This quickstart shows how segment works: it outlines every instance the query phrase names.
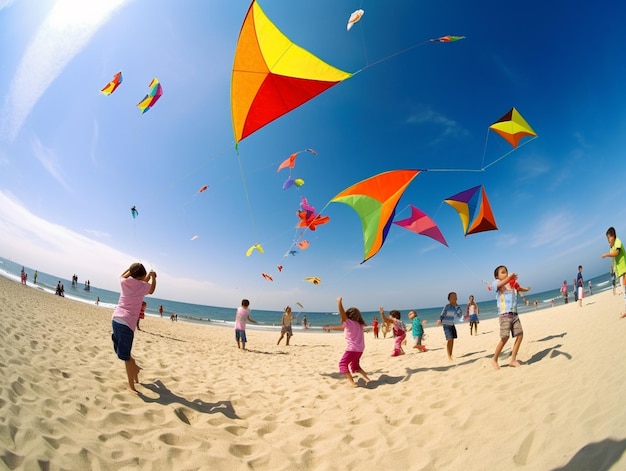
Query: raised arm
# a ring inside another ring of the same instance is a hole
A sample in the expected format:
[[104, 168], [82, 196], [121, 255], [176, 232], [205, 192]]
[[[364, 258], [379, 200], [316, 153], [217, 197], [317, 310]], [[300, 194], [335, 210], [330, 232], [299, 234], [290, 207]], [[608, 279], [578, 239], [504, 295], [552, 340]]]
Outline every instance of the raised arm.
[[157, 278], [156, 272], [155, 272], [151, 270], [146, 277], [145, 281], [149, 281], [151, 284], [151, 288], [148, 294], [153, 294], [156, 288], [156, 276]]
[[381, 315], [382, 321], [386, 324], [392, 323], [393, 322], [390, 318], [385, 315], [384, 309], [381, 305], [381, 307], [379, 307], [379, 312]]
[[347, 319], [346, 313], [342, 303], [342, 297], [338, 297], [337, 299], [338, 305], [338, 311], [340, 315], [342, 323], [346, 321]]

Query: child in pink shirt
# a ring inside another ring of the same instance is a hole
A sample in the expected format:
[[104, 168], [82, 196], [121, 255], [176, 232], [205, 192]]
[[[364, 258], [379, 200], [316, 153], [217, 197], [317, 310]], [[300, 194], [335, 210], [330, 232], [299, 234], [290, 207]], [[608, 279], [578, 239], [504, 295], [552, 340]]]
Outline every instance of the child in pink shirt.
[[336, 326], [324, 326], [324, 330], [328, 332], [331, 330], [343, 330], [345, 333], [345, 337], [347, 345], [346, 350], [339, 362], [339, 368], [340, 372], [345, 374], [347, 379], [353, 387], [357, 386], [351, 374], [360, 373], [366, 384], [370, 381], [367, 375], [360, 365], [360, 359], [365, 347], [364, 335], [363, 328], [366, 324], [360, 312], [356, 307], [352, 307], [345, 311], [342, 302], [342, 297], [338, 297], [338, 310], [342, 321], [342, 325]]

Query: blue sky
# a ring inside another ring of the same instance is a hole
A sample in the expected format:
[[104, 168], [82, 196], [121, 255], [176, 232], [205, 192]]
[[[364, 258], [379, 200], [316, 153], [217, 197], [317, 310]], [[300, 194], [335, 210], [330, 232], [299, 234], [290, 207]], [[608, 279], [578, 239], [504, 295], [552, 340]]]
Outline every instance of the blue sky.
[[[535, 0], [514, 7], [504, 2], [430, 2], [409, 0], [389, 2], [323, 0], [312, 2], [266, 0], [259, 3], [273, 22], [296, 43], [343, 71], [361, 72], [243, 140], [235, 152], [230, 113], [230, 77], [238, 33], [249, 5], [248, 1], [158, 0], [78, 1], [0, 0], [0, 246], [0, 255], [49, 273], [91, 281], [94, 286], [117, 290], [119, 274], [136, 259], [159, 273], [158, 297], [217, 306], [236, 306], [244, 296], [258, 309], [279, 309], [298, 300], [310, 311], [334, 311], [336, 295], [363, 309], [443, 306], [448, 291], [457, 291], [462, 302], [472, 293], [480, 300], [490, 298], [481, 280], [492, 281], [494, 267], [505, 264], [537, 292], [572, 281], [581, 263], [588, 278], [609, 271], [609, 262], [599, 257], [607, 248], [604, 232], [612, 224], [622, 236], [625, 227], [623, 150], [626, 138], [626, 98], [623, 23], [626, 7], [618, 2], [609, 8], [589, 2], [570, 8]], [[423, 172], [413, 181], [398, 204], [396, 220], [407, 217], [412, 203], [435, 219], [450, 247], [394, 226], [380, 252], [364, 264], [361, 223], [353, 209], [341, 204], [327, 204], [340, 190], [378, 173], [395, 169], [480, 168], [509, 151], [508, 145], [487, 127], [515, 105], [539, 136], [483, 172]], [[477, 184], [485, 185], [500, 230], [464, 237], [458, 214], [442, 200]], [[295, 236], [296, 214], [301, 195], [332, 220], [306, 235], [311, 248], [284, 258]], [[276, 169], [293, 151], [314, 148], [319, 155], [301, 154], [291, 175], [305, 179], [302, 188], [281, 189], [289, 171]], [[165, 91], [157, 105], [143, 116], [136, 106], [156, 76]], [[452, 44], [426, 44], [366, 67], [428, 39], [450, 34], [468, 37]], [[101, 96], [100, 89], [121, 69], [125, 80], [112, 96]], [[365, 17], [348, 33], [345, 26], [351, 11], [363, 7]], [[246, 256], [247, 248], [259, 242], [266, 251]], [[317, 287], [303, 280], [310, 275], [323, 279]], [[134, 220], [129, 211], [134, 204], [140, 213]], [[263, 272], [273, 275], [273, 283], [262, 279]]]

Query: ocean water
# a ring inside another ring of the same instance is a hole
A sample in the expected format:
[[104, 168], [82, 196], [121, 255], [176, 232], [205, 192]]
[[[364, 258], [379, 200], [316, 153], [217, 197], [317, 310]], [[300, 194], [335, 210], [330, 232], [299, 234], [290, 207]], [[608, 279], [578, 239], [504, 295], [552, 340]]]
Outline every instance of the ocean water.
[[[99, 298], [99, 306], [112, 309], [116, 307], [120, 293], [98, 288], [96, 280], [90, 280], [90, 290], [85, 289], [86, 280], [80, 279], [76, 287], [72, 287], [70, 274], [69, 279], [39, 271], [36, 284], [34, 282], [34, 268], [0, 257], [0, 275], [20, 282], [22, 267], [28, 275], [27, 286], [42, 290], [54, 295], [58, 281], [64, 285], [66, 298], [94, 305]], [[179, 321], [228, 326], [233, 327], [236, 306], [226, 307], [193, 304], [147, 296], [146, 301], [148, 306], [145, 314], [159, 318], [159, 305], [163, 306], [163, 318], [169, 318], [171, 313], [177, 313]], [[518, 302], [519, 315], [536, 310], [551, 308], [553, 299], [556, 305], [563, 304], [559, 284], [555, 289], [537, 293], [526, 293], [527, 306], [521, 298]], [[325, 325], [333, 325], [341, 323], [337, 312], [310, 312], [305, 310], [297, 311], [299, 307], [295, 304], [293, 313], [295, 317], [294, 330], [304, 330], [301, 325], [302, 316], [306, 315], [311, 331], [318, 331]], [[252, 310], [251, 317], [259, 322], [260, 326], [248, 325], [248, 329], [280, 330], [282, 311]], [[497, 318], [496, 304], [493, 295], [485, 289], [485, 294], [474, 293], [480, 310], [479, 319]], [[440, 306], [432, 307], [400, 307], [404, 321], [408, 322], [407, 314], [410, 309], [418, 310], [421, 319], [428, 321], [427, 326], [435, 325], [444, 303]], [[612, 282], [609, 272], [591, 279], [593, 293], [612, 289]], [[378, 310], [361, 313], [369, 325], [375, 316], [379, 316]], [[466, 299], [460, 297], [459, 303], [465, 313]], [[569, 285], [570, 292], [569, 301], [574, 303], [573, 287]], [[587, 286], [585, 297], [591, 296]], [[533, 306], [536, 299], [537, 307]]]

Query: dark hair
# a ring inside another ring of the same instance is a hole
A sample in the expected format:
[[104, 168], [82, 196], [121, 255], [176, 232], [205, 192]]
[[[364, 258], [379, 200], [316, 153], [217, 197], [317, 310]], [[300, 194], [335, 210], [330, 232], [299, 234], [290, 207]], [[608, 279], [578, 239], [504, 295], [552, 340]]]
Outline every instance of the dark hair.
[[448, 301], [450, 300], [451, 295], [455, 294], [456, 296], [456, 292], [450, 292], [447, 297]]
[[609, 236], [616, 237], [616, 232], [614, 227], [611, 227], [607, 230], [606, 235]]
[[141, 279], [145, 278], [145, 277], [147, 273], [145, 267], [140, 263], [134, 263], [130, 265], [129, 271], [130, 275], [134, 278], [141, 278]]
[[347, 318], [353, 321], [357, 322], [362, 325], [367, 325], [363, 319], [361, 313], [359, 309], [355, 307], [349, 307], [345, 312]]
[[248, 299], [242, 299], [241, 304], [242, 307], [248, 307], [249, 305], [250, 304]]
[[392, 310], [389, 312], [389, 316], [396, 319], [401, 319], [401, 312], [397, 310]]
[[501, 268], [505, 268], [506, 270], [506, 266], [502, 265], [496, 267], [494, 271], [494, 278], [498, 279], [497, 278], [498, 276], [498, 272], [499, 272]]

